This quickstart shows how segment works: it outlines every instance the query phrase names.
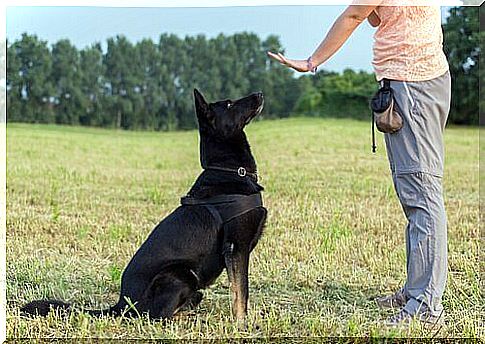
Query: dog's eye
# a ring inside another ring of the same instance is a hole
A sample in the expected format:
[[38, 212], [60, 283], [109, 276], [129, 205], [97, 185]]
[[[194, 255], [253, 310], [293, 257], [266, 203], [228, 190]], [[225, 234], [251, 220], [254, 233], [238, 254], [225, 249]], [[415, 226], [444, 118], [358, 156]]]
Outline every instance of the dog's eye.
[[230, 107], [232, 107], [233, 103], [232, 105], [232, 102], [228, 102], [227, 105], [228, 110]]

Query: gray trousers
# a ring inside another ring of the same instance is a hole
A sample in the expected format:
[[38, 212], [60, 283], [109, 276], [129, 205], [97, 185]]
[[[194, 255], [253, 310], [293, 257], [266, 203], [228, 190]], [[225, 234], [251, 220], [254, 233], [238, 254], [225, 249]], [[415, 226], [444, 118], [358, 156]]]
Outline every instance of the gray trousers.
[[394, 92], [395, 104], [403, 119], [403, 128], [395, 134], [385, 134], [386, 146], [395, 189], [408, 222], [405, 230], [407, 265], [407, 278], [403, 290], [408, 299], [405, 310], [412, 315], [422, 310], [430, 311], [432, 315], [438, 315], [443, 309], [441, 303], [447, 277], [447, 222], [444, 204], [442, 182], [444, 158], [443, 132], [448, 116], [450, 105], [451, 82], [449, 72], [430, 81], [411, 82], [391, 81], [391, 86]]

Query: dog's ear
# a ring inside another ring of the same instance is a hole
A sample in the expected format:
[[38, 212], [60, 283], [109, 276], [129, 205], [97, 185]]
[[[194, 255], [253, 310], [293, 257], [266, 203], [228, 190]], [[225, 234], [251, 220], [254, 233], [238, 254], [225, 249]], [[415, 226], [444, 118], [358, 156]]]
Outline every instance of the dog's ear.
[[209, 110], [209, 106], [208, 104], [201, 93], [196, 89], [194, 89], [194, 92], [195, 106], [197, 118], [199, 119], [199, 122], [203, 122], [207, 121], [209, 124], [213, 125], [214, 116], [213, 115]]
[[208, 110], [208, 105], [202, 94], [196, 89], [194, 89], [194, 93], [195, 105], [196, 113], [199, 118], [201, 117], [205, 117]]

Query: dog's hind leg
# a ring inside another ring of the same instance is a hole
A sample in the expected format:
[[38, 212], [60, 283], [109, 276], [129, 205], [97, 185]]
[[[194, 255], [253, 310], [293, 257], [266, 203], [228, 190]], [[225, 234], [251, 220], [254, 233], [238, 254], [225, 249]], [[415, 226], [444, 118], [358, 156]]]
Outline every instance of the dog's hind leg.
[[159, 274], [155, 277], [143, 296], [143, 300], [139, 304], [139, 309], [143, 312], [147, 312], [151, 318], [158, 318], [163, 319], [170, 318], [182, 308], [193, 302], [201, 302], [202, 294], [196, 291], [197, 282], [192, 272], [187, 268], [180, 266], [175, 266]]

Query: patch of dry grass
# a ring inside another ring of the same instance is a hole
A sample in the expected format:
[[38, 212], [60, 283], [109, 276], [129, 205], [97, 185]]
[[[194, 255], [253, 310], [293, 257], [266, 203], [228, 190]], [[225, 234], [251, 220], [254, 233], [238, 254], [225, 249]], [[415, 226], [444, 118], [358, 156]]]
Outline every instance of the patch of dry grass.
[[479, 235], [478, 128], [450, 128], [446, 130], [447, 161], [444, 181], [449, 224], [449, 278], [444, 303], [447, 313], [447, 324], [438, 334], [413, 326], [408, 330], [389, 330], [378, 323], [390, 314], [377, 309], [372, 300], [375, 295], [396, 290], [405, 280], [404, 218], [393, 190], [382, 140], [377, 155], [371, 155], [369, 123], [346, 120], [302, 119], [257, 122], [249, 126], [248, 135], [259, 165], [269, 217], [264, 237], [253, 253], [250, 269], [250, 325], [246, 331], [240, 331], [230, 318], [228, 282], [224, 273], [210, 289], [204, 292], [205, 297], [198, 311], [183, 314], [164, 324], [143, 319], [95, 319], [77, 311], [66, 318], [55, 315], [31, 320], [20, 316], [19, 307], [27, 301], [45, 297], [62, 299], [86, 307], [104, 307], [117, 301], [121, 271], [156, 223], [173, 210], [199, 173], [198, 140], [196, 131], [171, 133], [125, 132], [96, 129], [10, 124], [7, 130], [7, 254], [8, 338], [32, 337], [177, 338], [312, 336], [403, 336], [483, 337], [483, 304], [479, 281]]

